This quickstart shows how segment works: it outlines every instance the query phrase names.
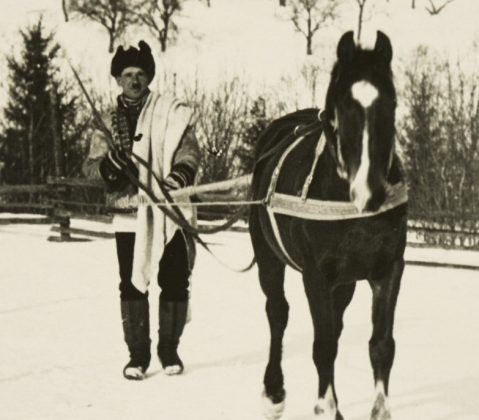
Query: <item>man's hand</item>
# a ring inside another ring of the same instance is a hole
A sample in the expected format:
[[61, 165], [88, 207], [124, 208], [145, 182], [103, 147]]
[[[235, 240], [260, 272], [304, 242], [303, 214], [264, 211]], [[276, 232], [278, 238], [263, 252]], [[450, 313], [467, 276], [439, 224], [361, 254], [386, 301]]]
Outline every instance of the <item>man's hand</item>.
[[165, 185], [167, 189], [171, 190], [175, 190], [186, 187], [193, 184], [194, 176], [194, 172], [188, 165], [184, 164], [178, 164], [173, 166], [172, 170], [164, 180]]
[[175, 172], [171, 172], [165, 179], [164, 177], [164, 184], [165, 188], [169, 191], [172, 190], [176, 190], [184, 187], [182, 180]]
[[123, 150], [110, 150], [100, 163], [100, 173], [111, 191], [120, 191], [126, 187], [130, 182], [125, 170], [129, 171], [135, 178], [138, 178], [138, 169], [131, 159], [127, 155]]

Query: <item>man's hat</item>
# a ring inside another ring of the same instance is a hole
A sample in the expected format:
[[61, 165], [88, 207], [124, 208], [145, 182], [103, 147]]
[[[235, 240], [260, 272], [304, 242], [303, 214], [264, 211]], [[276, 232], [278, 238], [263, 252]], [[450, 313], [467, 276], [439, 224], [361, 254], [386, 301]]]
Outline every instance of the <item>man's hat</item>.
[[150, 46], [145, 41], [141, 40], [138, 45], [139, 49], [132, 47], [126, 50], [121, 46], [118, 47], [111, 63], [111, 75], [114, 77], [119, 77], [124, 69], [128, 67], [138, 67], [145, 71], [151, 82], [155, 74], [155, 63], [152, 55]]

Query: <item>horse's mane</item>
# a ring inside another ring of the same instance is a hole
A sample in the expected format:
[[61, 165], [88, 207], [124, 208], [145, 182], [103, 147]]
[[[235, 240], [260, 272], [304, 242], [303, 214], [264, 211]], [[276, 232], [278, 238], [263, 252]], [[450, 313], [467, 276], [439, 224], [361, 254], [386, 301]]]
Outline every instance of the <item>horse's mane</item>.
[[299, 125], [307, 125], [318, 120], [318, 116], [319, 110], [315, 108], [306, 108], [286, 115], [270, 123], [261, 134], [258, 140], [255, 151], [255, 163], [262, 159], [265, 154], [275, 147], [278, 147], [278, 153], [280, 150], [284, 150], [295, 140], [294, 129]]

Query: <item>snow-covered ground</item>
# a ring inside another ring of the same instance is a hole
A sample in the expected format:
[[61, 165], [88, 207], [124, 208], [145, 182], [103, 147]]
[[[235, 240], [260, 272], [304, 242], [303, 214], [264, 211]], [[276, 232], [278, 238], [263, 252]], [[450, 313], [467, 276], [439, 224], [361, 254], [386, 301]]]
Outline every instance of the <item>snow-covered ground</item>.
[[[244, 275], [229, 271], [200, 249], [194, 275], [192, 297], [192, 322], [187, 326], [181, 345], [181, 354], [187, 367], [183, 376], [166, 378], [154, 357], [146, 381], [134, 382], [124, 380], [121, 371], [127, 357], [121, 329], [114, 244], [112, 240], [66, 243], [48, 243], [49, 225], [1, 225], [0, 253], [0, 420], [141, 419], [187, 420], [208, 419], [234, 420], [261, 419], [259, 399], [268, 349], [268, 329], [264, 309], [264, 299], [256, 278], [256, 268]], [[479, 271], [410, 266], [406, 267], [397, 311], [396, 328], [397, 352], [391, 382], [391, 402], [394, 420], [479, 420], [479, 366], [477, 356], [479, 349], [479, 304]], [[347, 420], [369, 420], [373, 394], [372, 374], [367, 353], [370, 330], [370, 290], [363, 281], [358, 286], [354, 300], [347, 310], [337, 363], [337, 388], [341, 410]], [[299, 274], [287, 271], [286, 293], [291, 307], [289, 323], [285, 338], [284, 367], [288, 403], [283, 419], [298, 420], [312, 419], [318, 380], [311, 357], [312, 326]], [[246, 266], [252, 258], [248, 235], [228, 232], [209, 237], [219, 257], [236, 267]], [[459, 260], [467, 254], [408, 249], [408, 257]], [[150, 290], [153, 347], [156, 339], [158, 288], [155, 284]], [[469, 260], [479, 262], [478, 253], [469, 253]]]

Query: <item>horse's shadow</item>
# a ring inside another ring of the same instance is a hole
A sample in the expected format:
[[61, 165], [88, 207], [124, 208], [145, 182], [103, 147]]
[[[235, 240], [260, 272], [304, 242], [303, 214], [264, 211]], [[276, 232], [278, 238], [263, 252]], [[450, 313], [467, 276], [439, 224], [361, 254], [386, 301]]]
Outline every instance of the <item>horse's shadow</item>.
[[[210, 368], [214, 368], [220, 365], [225, 367], [241, 365], [253, 365], [257, 364], [261, 365], [262, 370], [264, 362], [269, 350], [266, 343], [262, 348], [256, 350], [245, 354], [245, 353], [230, 357], [221, 359], [215, 359], [210, 362], [198, 363], [193, 363], [188, 365], [188, 372], [192, 372], [198, 370]], [[310, 333], [306, 333], [293, 335], [289, 337], [285, 342], [285, 347], [288, 358], [293, 357], [299, 354], [309, 353], [312, 343], [312, 339]]]

